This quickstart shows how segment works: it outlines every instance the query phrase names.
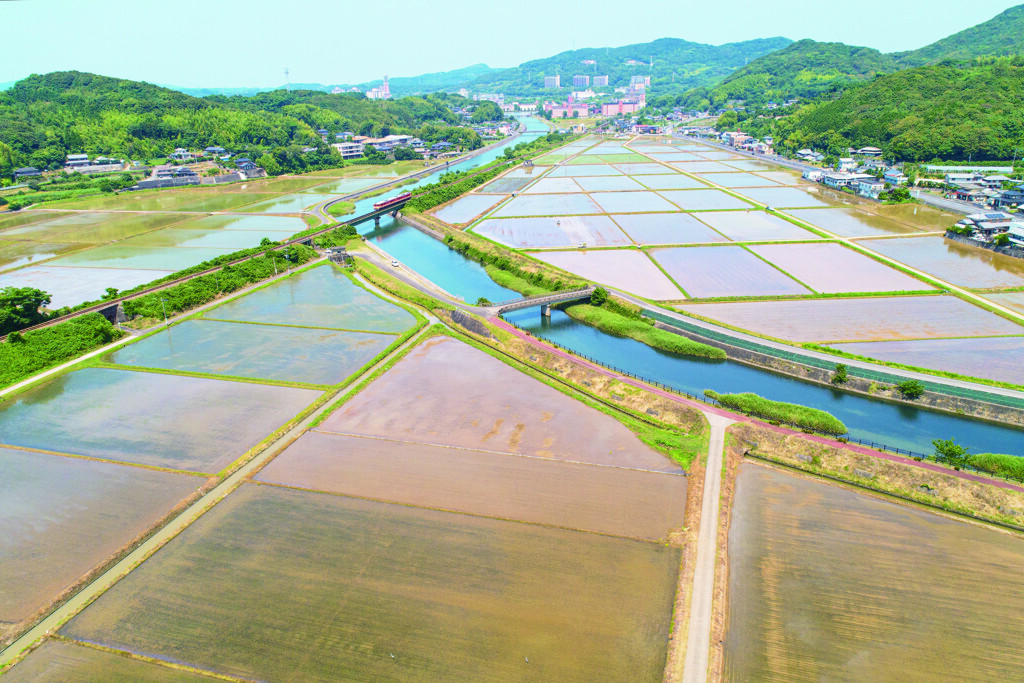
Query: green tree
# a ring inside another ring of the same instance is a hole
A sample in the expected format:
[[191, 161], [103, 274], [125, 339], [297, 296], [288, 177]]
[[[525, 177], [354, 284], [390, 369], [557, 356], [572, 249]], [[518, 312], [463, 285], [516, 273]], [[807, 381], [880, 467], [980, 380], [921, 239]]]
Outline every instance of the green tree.
[[967, 448], [956, 443], [954, 439], [943, 440], [941, 439], [936, 439], [932, 442], [935, 449], [935, 457], [937, 461], [945, 463], [957, 468], [964, 466], [969, 463], [969, 454]]
[[6, 287], [0, 290], [0, 334], [4, 335], [36, 324], [45, 321], [48, 317], [39, 310], [51, 302], [50, 294], [38, 289], [29, 287]]
[[279, 175], [283, 172], [281, 166], [275, 158], [269, 154], [262, 154], [256, 162], [258, 166], [262, 167], [267, 173], [270, 176]]
[[905, 399], [914, 400], [921, 397], [925, 391], [925, 385], [919, 381], [911, 379], [898, 384], [897, 388]]
[[727, 111], [721, 115], [715, 125], [716, 130], [723, 131], [735, 130], [738, 123], [738, 114], [734, 111]]
[[848, 367], [844, 364], [838, 362], [835, 366], [835, 371], [831, 381], [834, 384], [844, 384], [848, 379]]
[[602, 287], [598, 287], [592, 292], [590, 302], [593, 306], [601, 306], [608, 300], [609, 296], [608, 290]]

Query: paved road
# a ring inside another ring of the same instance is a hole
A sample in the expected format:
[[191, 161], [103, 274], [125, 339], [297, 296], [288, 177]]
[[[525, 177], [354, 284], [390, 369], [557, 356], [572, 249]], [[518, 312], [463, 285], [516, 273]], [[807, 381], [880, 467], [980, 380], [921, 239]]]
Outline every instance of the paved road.
[[735, 421], [717, 414], [703, 411], [711, 426], [709, 449], [706, 463], [699, 532], [698, 531], [695, 568], [692, 587], [685, 661], [682, 681], [686, 683], [706, 683], [708, 672], [715, 578], [715, 566], [720, 506], [721, 474], [724, 457], [724, 445], [725, 429]]
[[966, 215], [976, 213], [981, 213], [993, 211], [982, 206], [972, 203], [938, 196], [918, 189], [912, 190], [912, 196], [926, 204], [945, 210]]

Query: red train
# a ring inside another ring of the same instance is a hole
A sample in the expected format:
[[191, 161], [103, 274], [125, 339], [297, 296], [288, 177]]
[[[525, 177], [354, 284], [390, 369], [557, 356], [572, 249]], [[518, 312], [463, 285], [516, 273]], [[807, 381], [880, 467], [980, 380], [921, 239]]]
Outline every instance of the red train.
[[407, 192], [397, 196], [374, 204], [373, 207], [375, 211], [383, 210], [393, 205], [402, 203], [408, 200], [411, 196], [411, 192]]

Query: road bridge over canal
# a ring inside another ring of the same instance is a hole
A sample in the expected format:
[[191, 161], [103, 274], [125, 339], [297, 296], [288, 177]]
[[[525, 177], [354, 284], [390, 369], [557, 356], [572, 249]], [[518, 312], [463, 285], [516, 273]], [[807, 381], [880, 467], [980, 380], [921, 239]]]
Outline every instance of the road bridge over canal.
[[597, 286], [589, 285], [583, 288], [521, 298], [498, 303], [491, 306], [496, 315], [541, 305], [543, 315], [550, 316], [550, 307], [554, 304], [590, 299]]

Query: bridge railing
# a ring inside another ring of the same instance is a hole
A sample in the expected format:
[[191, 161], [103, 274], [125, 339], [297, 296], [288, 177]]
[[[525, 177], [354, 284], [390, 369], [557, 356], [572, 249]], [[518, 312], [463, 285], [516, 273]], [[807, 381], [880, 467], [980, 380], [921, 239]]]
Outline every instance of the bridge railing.
[[495, 307], [502, 308], [509, 306], [518, 305], [530, 306], [545, 303], [549, 301], [553, 302], [567, 300], [580, 297], [584, 295], [589, 295], [594, 291], [595, 287], [590, 285], [576, 289], [537, 295], [515, 299], [508, 300], [494, 304]]

